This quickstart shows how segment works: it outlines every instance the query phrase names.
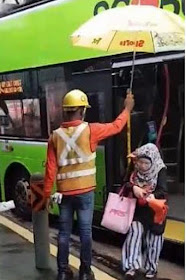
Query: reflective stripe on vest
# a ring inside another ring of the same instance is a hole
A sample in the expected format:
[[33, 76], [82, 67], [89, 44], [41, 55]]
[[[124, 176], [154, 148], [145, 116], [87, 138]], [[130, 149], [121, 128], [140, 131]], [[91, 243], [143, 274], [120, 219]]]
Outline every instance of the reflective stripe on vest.
[[81, 163], [88, 162], [96, 158], [96, 153], [93, 153], [93, 154], [87, 157], [86, 159], [78, 158], [65, 159], [61, 161], [60, 159], [59, 161], [59, 165], [60, 167], [70, 165]]
[[61, 174], [57, 174], [57, 180], [62, 180], [66, 179], [79, 177], [92, 175], [96, 173], [96, 168], [94, 168], [90, 169], [84, 170], [69, 172]]
[[[74, 134], [70, 137], [64, 132], [62, 128], [60, 128], [56, 130], [57, 134], [61, 137], [66, 144], [66, 145], [61, 155], [60, 156], [58, 163], [59, 167], [80, 163], [88, 162], [96, 158], [96, 154], [95, 152], [88, 156], [81, 150], [75, 142], [83, 131], [88, 125], [87, 123], [83, 123], [78, 126], [79, 127], [75, 130]], [[78, 156], [77, 158], [73, 158], [69, 159], [66, 158], [68, 154], [71, 150], [74, 150]]]

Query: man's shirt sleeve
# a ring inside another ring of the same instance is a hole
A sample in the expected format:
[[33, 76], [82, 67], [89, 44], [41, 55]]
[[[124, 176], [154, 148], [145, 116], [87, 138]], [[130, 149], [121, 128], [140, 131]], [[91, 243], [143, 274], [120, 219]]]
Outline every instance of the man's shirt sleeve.
[[51, 191], [56, 177], [57, 167], [57, 162], [55, 150], [54, 145], [52, 139], [52, 137], [50, 137], [48, 142], [47, 157], [46, 167], [45, 171], [44, 186], [44, 196], [46, 197], [50, 197]]

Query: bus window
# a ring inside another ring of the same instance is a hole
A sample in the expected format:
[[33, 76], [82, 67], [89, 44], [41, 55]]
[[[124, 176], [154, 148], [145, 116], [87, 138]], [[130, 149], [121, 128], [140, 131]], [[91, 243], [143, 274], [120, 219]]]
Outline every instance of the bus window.
[[41, 136], [40, 110], [39, 99], [35, 99], [13, 100], [2, 100], [1, 98], [0, 103], [0, 116], [7, 116], [8, 118], [9, 123], [2, 129], [1, 127], [1, 134], [6, 135], [27, 137], [32, 138]]
[[18, 131], [20, 136], [21, 135], [23, 134], [22, 115], [22, 105], [20, 100], [1, 100], [0, 105], [0, 114], [1, 116], [4, 115], [8, 116], [9, 123], [10, 124], [5, 126], [4, 133], [3, 132], [2, 128], [1, 130], [1, 134], [10, 135], [17, 135]]
[[26, 99], [24, 100], [23, 101], [23, 106], [24, 122], [25, 136], [28, 137], [37, 137], [41, 136], [41, 127], [40, 112], [39, 99]]
[[47, 112], [48, 130], [48, 132], [49, 136], [51, 132], [59, 127], [62, 121], [62, 99], [63, 97], [66, 93], [67, 92], [66, 85], [64, 82], [56, 82], [54, 83], [48, 84], [45, 89], [46, 91]]

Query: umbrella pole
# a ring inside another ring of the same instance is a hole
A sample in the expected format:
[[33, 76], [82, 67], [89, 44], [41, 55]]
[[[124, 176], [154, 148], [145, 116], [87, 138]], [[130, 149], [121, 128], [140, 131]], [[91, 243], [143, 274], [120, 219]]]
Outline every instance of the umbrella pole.
[[[129, 155], [131, 152], [131, 121], [130, 114], [127, 122], [127, 154]], [[129, 167], [131, 160], [131, 159], [129, 156], [127, 159], [127, 164]]]
[[134, 49], [133, 54], [132, 68], [131, 75], [130, 86], [129, 90], [132, 91], [133, 82], [134, 76], [135, 61], [136, 56], [136, 52]]
[[[129, 155], [131, 152], [131, 119], [130, 114], [127, 122], [127, 154]], [[131, 77], [130, 84], [130, 88], [128, 89], [128, 93], [131, 93], [132, 91], [133, 82], [134, 76], [135, 60], [136, 55], [136, 51], [134, 49], [133, 55], [132, 68]], [[130, 165], [131, 159], [130, 157], [128, 158], [127, 159], [128, 166]]]

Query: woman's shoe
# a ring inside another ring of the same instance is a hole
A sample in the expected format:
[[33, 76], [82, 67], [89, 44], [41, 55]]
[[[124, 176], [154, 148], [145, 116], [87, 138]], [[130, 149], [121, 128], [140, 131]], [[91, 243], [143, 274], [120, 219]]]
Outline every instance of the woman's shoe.
[[145, 279], [144, 274], [140, 269], [138, 270], [131, 270], [127, 272], [126, 273], [123, 280], [145, 280], [146, 278]]
[[150, 273], [146, 273], [145, 278], [151, 280], [156, 280], [157, 278], [157, 273], [152, 273], [148, 272]]
[[130, 270], [126, 272], [124, 276], [123, 280], [134, 280], [135, 278], [136, 271], [134, 270]]

